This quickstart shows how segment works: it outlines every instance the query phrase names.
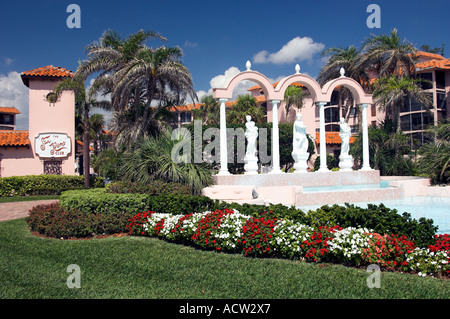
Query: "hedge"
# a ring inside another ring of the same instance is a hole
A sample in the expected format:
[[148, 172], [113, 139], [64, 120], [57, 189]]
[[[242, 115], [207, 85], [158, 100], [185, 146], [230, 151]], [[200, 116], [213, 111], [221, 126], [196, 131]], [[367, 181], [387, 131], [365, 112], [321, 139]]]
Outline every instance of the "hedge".
[[264, 211], [270, 211], [272, 218], [282, 219], [287, 218], [293, 221], [314, 227], [323, 226], [331, 226], [369, 228], [379, 233], [396, 234], [406, 236], [412, 240], [420, 247], [425, 247], [433, 243], [437, 228], [433, 224], [433, 220], [422, 218], [418, 220], [414, 219], [407, 213], [399, 214], [397, 210], [388, 208], [383, 205], [370, 205], [366, 209], [348, 203], [344, 206], [336, 205], [325, 205], [313, 211], [305, 212], [293, 206], [289, 207], [280, 204], [267, 206], [263, 205], [240, 204], [220, 202], [204, 196], [179, 194], [162, 194], [154, 196], [146, 194], [124, 194], [108, 193], [103, 189], [86, 190], [66, 191], [61, 195], [60, 204], [66, 209], [75, 209], [91, 215], [105, 214], [114, 215], [123, 218], [131, 218], [138, 213], [150, 211], [163, 214], [178, 215], [183, 215], [200, 212], [228, 209], [236, 209], [242, 214], [258, 218]]
[[[84, 188], [84, 176], [70, 175], [29, 175], [23, 176], [4, 177], [0, 178], [0, 197], [11, 196], [42, 195], [51, 195], [55, 194], [59, 195], [63, 191], [73, 189], [79, 189]], [[90, 185], [95, 188], [104, 187], [104, 178], [100, 177], [90, 177]]]

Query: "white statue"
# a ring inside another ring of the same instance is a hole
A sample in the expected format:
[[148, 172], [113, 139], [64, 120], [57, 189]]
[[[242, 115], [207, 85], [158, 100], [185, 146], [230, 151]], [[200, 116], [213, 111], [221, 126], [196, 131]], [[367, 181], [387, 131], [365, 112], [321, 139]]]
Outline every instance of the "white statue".
[[256, 156], [256, 142], [258, 135], [258, 127], [256, 127], [255, 122], [251, 120], [251, 116], [247, 114], [246, 119], [247, 121], [245, 125], [246, 127], [245, 136], [247, 139], [247, 148], [245, 158], [255, 158]]
[[341, 144], [341, 150], [339, 165], [341, 171], [351, 171], [353, 166], [353, 158], [349, 153], [349, 142], [351, 134], [351, 131], [349, 126], [344, 122], [344, 118], [340, 117], [340, 133], [339, 135], [342, 141]]
[[294, 122], [293, 129], [293, 150], [292, 154], [303, 154], [307, 152], [308, 146], [308, 140], [306, 134], [306, 127], [303, 122], [301, 113], [297, 113], [296, 117], [296, 121]]
[[303, 122], [301, 113], [297, 113], [296, 120], [293, 125], [293, 150], [291, 154], [295, 162], [294, 167], [296, 173], [303, 173], [307, 172], [308, 165], [307, 161], [309, 157], [309, 153], [307, 151], [309, 145], [308, 140], [306, 133], [306, 127]]
[[340, 120], [340, 133], [339, 135], [342, 141], [341, 146], [341, 155], [343, 155], [347, 156], [349, 152], [349, 142], [351, 134], [351, 130], [349, 126], [345, 122], [343, 117], [341, 117]]

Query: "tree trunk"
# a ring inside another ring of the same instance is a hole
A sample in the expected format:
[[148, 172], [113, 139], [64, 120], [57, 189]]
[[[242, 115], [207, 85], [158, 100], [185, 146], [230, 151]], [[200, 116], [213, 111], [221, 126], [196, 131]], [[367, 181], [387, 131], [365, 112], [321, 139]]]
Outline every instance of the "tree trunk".
[[90, 130], [89, 115], [89, 107], [87, 103], [86, 103], [84, 107], [84, 132], [83, 145], [84, 177], [84, 185], [86, 188], [90, 187], [90, 159], [89, 148], [90, 144], [89, 135]]

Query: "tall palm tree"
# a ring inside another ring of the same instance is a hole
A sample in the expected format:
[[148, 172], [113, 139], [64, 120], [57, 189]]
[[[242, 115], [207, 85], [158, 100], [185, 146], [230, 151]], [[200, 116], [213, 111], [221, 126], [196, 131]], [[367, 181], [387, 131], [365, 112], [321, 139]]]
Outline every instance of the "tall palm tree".
[[212, 95], [206, 95], [201, 98], [201, 103], [200, 108], [193, 110], [193, 114], [195, 119], [202, 119], [203, 123], [208, 125], [215, 124], [219, 124], [220, 118], [220, 105], [216, 99], [214, 99]]
[[410, 42], [405, 39], [402, 39], [398, 33], [397, 29], [393, 29], [390, 34], [372, 35], [363, 42], [362, 53], [356, 65], [358, 68], [362, 68], [366, 70], [375, 70], [380, 78], [396, 74], [399, 76], [410, 76], [415, 74], [415, 65], [417, 48]]
[[227, 123], [232, 123], [237, 124], [246, 122], [246, 115], [250, 115], [255, 123], [264, 123], [266, 115], [265, 114], [264, 108], [257, 106], [257, 102], [255, 97], [254, 97], [249, 94], [241, 95], [237, 97], [236, 103], [232, 106], [230, 110], [227, 111]]
[[[135, 127], [136, 136], [145, 135], [148, 129], [150, 120], [156, 113], [151, 111], [153, 107], [157, 107], [154, 103], [162, 100], [166, 94], [175, 94], [181, 99], [188, 95], [191, 95], [192, 100], [196, 100], [196, 94], [194, 89], [191, 75], [189, 71], [181, 62], [182, 52], [180, 48], [176, 47], [161, 47], [154, 49], [144, 46], [139, 48], [134, 57], [119, 70], [114, 74], [114, 85], [112, 93], [114, 108], [121, 107], [127, 104], [130, 98], [139, 99], [139, 107], [143, 107], [141, 116], [137, 117], [134, 127]], [[135, 96], [137, 92], [140, 96]]]
[[400, 111], [405, 98], [410, 98], [423, 105], [425, 109], [429, 109], [429, 107], [432, 103], [430, 96], [417, 84], [421, 81], [407, 77], [399, 77], [395, 75], [391, 75], [390, 77], [381, 77], [373, 84], [373, 92], [374, 102], [379, 105], [379, 109], [385, 112], [386, 119], [390, 119], [393, 120], [397, 127], [397, 132], [401, 132], [400, 117]]
[[83, 111], [83, 151], [84, 181], [85, 187], [90, 187], [90, 154], [89, 150], [90, 142], [90, 128], [89, 115], [90, 109], [94, 107], [105, 108], [109, 108], [109, 102], [105, 101], [97, 101], [94, 97], [96, 93], [93, 88], [87, 91], [86, 90], [84, 82], [81, 77], [73, 77], [60, 82], [54, 87], [54, 92], [59, 96], [66, 90], [73, 90], [75, 94], [75, 99], [76, 109], [79, 109]]
[[99, 141], [101, 133], [105, 123], [103, 114], [96, 113], [91, 115], [89, 119], [90, 129], [90, 139], [94, 141], [94, 154], [97, 155], [99, 151]]

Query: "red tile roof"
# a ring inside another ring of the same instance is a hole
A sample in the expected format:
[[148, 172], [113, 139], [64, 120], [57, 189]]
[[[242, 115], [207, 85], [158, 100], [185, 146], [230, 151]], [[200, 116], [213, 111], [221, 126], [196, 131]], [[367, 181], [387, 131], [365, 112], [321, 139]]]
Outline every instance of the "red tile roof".
[[[196, 103], [194, 104], [189, 104], [178, 106], [174, 106], [169, 108], [169, 111], [174, 112], [180, 112], [191, 111], [194, 109], [198, 109], [203, 105], [200, 103]], [[266, 102], [266, 97], [263, 95], [259, 96], [255, 96], [255, 97], [257, 104], [261, 104], [265, 102]], [[236, 104], [237, 101], [229, 101], [225, 102], [226, 107], [231, 107]]]
[[1, 147], [22, 146], [26, 146], [30, 145], [29, 136], [29, 132], [27, 131], [15, 130], [10, 131], [6, 130], [2, 130], [1, 132], [0, 130], [0, 145]]
[[[339, 135], [339, 132], [327, 132], [325, 133], [326, 137], [326, 144], [341, 144], [342, 141]], [[319, 144], [320, 142], [320, 132], [316, 132], [316, 143]], [[354, 136], [351, 136], [349, 142], [352, 143], [354, 142], [355, 138]]]
[[73, 77], [73, 73], [69, 70], [59, 67], [51, 65], [43, 67], [34, 69], [27, 71], [22, 72], [21, 75], [23, 83], [27, 86], [28, 86], [29, 80], [31, 78], [43, 78], [41, 77], [50, 78], [60, 78]]
[[445, 69], [450, 70], [450, 59], [445, 59], [441, 60], [431, 60], [419, 63], [416, 64], [416, 68], [418, 71], [428, 69]]
[[0, 107], [0, 113], [13, 114], [20, 114], [21, 112], [17, 109], [14, 107]]
[[433, 59], [436, 59], [441, 60], [446, 59], [443, 56], [438, 54], [426, 52], [424, 51], [418, 51], [414, 54], [418, 57], [421, 56], [429, 57]]

